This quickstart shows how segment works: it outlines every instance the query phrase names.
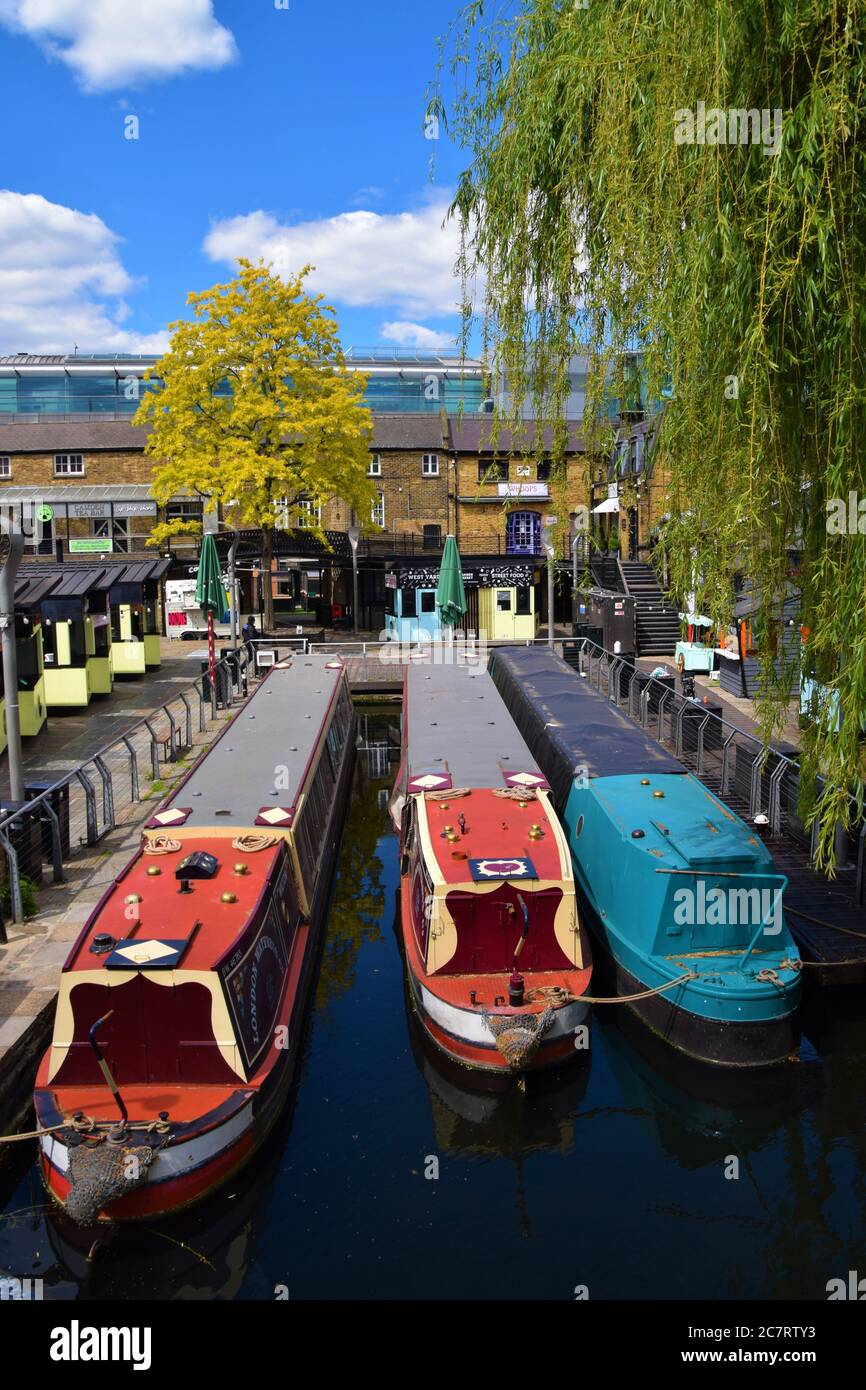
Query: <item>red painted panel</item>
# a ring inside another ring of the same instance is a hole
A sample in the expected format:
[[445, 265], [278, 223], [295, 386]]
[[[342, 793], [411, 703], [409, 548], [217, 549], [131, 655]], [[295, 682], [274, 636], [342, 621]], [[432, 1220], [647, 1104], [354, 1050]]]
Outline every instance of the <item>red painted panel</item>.
[[515, 951], [525, 926], [519, 896], [526, 902], [529, 916], [529, 930], [518, 961], [521, 971], [567, 969], [571, 964], [556, 939], [554, 929], [555, 914], [562, 898], [561, 889], [554, 888], [533, 892], [523, 890], [518, 896], [518, 889], [509, 883], [503, 883], [491, 892], [450, 891], [446, 897], [446, 905], [456, 924], [458, 935], [457, 952], [440, 973], [455, 974], [500, 973], [511, 970]]
[[164, 1083], [215, 1084], [238, 1081], [217, 1048], [211, 1024], [212, 1000], [209, 990], [201, 983], [189, 981], [173, 986], [156, 984], [142, 972], [120, 986], [111, 987], [88, 983], [74, 987], [71, 998], [74, 1017], [74, 1041], [54, 1081], [55, 1086], [100, 1084], [102, 1077], [87, 1036], [94, 1021], [110, 1011], [114, 1012], [97, 1034], [100, 1046], [117, 1083]]

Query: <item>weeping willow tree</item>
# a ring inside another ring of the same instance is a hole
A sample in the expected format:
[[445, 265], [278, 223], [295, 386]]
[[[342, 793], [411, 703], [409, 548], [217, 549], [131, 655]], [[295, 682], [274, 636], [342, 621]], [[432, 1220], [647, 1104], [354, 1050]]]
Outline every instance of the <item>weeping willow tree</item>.
[[[461, 275], [485, 284], [479, 305], [464, 294], [464, 344], [480, 323], [485, 353], [506, 370], [516, 398], [529, 397], [538, 416], [562, 424], [572, 355], [589, 353], [585, 432], [602, 449], [609, 398], [629, 399], [636, 364], [646, 398], [664, 403], [653, 466], [670, 471], [670, 521], [663, 540], [674, 594], [725, 624], [732, 616], [735, 574], [747, 574], [761, 603], [755, 626], [769, 636], [790, 581], [802, 588], [803, 662], [839, 698], [840, 729], [828, 711], [804, 732], [800, 805], [818, 820], [820, 860], [832, 867], [835, 826], [862, 811], [866, 709], [866, 534], [866, 408], [866, 6], [862, 0], [517, 0], [503, 17], [501, 6], [478, 0], [465, 8], [444, 44], [429, 107], [468, 153], [452, 211], [462, 224]], [[779, 731], [788, 706], [792, 677], [766, 640], [758, 711], [765, 740]]]

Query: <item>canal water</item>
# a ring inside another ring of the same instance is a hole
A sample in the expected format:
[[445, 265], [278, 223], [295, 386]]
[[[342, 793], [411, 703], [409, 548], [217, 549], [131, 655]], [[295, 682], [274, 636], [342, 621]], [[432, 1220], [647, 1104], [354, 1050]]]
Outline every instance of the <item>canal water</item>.
[[734, 1076], [686, 1064], [618, 1008], [595, 1010], [589, 1051], [554, 1075], [487, 1089], [428, 1050], [407, 1007], [398, 937], [398, 855], [384, 807], [396, 766], [399, 712], [382, 709], [361, 718], [362, 742], [319, 979], [296, 1089], [282, 1125], [261, 1155], [212, 1201], [174, 1220], [124, 1231], [97, 1248], [47, 1206], [36, 1167], [26, 1158], [0, 1195], [0, 1273], [42, 1279], [45, 1299], [574, 1299], [584, 1288], [591, 1299], [827, 1299], [826, 1282], [864, 1265], [866, 1137], [862, 1100], [866, 1037], [862, 992], [811, 992], [799, 1060], [765, 1076]]

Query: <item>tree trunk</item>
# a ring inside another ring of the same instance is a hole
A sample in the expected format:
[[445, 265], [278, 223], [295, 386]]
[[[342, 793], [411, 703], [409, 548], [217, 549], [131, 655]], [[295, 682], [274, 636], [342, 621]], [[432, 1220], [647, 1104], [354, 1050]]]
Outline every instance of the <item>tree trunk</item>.
[[262, 526], [262, 578], [264, 609], [264, 629], [267, 634], [273, 634], [275, 630], [272, 565], [273, 561], [273, 528], [269, 526]]

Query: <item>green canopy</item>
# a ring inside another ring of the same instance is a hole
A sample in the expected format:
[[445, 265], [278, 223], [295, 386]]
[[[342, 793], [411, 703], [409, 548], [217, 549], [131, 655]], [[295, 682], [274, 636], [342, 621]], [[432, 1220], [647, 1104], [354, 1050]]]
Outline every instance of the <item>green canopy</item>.
[[228, 609], [226, 594], [222, 581], [220, 562], [213, 533], [206, 533], [203, 538], [197, 576], [196, 599], [201, 610], [215, 615], [220, 619]]
[[441, 565], [439, 582], [436, 593], [435, 599], [442, 624], [455, 626], [467, 611], [467, 606], [462, 576], [462, 565], [455, 538], [449, 535], [446, 539]]

